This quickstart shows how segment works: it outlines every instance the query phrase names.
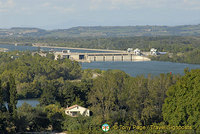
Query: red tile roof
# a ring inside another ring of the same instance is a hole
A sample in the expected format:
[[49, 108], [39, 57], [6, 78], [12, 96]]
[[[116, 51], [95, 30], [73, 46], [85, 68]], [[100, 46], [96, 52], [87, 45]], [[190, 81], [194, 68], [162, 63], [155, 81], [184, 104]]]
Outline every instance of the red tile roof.
[[78, 106], [79, 105], [74, 105], [65, 109], [68, 110], [69, 110], [74, 108]]

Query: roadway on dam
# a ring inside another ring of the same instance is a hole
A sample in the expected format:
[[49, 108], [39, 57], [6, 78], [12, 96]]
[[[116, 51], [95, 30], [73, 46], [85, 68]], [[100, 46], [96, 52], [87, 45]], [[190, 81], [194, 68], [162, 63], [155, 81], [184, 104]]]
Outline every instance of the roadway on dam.
[[68, 47], [64, 47], [50, 46], [46, 46], [32, 45], [34, 47], [48, 48], [55, 48], [64, 49], [68, 49], [81, 50], [95, 51], [99, 51], [110, 52], [125, 53], [127, 51], [119, 50], [115, 50], [101, 49], [97, 49], [83, 48], [78, 48]]

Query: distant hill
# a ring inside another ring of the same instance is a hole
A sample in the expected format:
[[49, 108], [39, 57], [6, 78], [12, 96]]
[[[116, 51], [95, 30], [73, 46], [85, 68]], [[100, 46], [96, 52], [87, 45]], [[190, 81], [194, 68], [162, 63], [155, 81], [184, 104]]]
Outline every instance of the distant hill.
[[48, 32], [46, 30], [35, 28], [27, 28], [13, 27], [15, 28], [7, 29], [0, 29], [0, 37], [34, 37], [45, 36]]
[[200, 24], [198, 25], [192, 25], [172, 26], [104, 26], [84, 27], [75, 27], [67, 29], [47, 30], [35, 28], [23, 28], [17, 27], [9, 29], [0, 29], [0, 37], [124, 37], [145, 36], [200, 36]]

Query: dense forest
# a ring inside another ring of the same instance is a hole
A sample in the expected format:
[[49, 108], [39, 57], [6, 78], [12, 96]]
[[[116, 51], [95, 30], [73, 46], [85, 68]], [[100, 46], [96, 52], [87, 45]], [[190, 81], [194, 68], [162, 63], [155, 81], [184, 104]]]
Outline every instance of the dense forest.
[[[38, 55], [34, 55], [30, 52], [16, 52], [0, 53], [0, 77], [1, 81], [0, 94], [0, 134], [23, 132], [57, 132], [78, 133], [83, 134], [87, 133], [92, 134], [104, 133], [101, 129], [101, 125], [105, 123], [109, 124], [111, 128], [109, 133], [113, 134], [136, 133], [200, 133], [200, 106], [199, 92], [200, 86], [200, 69], [192, 70], [185, 69], [185, 76], [170, 74], [162, 74], [154, 77], [150, 75], [147, 77], [142, 76], [132, 77], [119, 70], [110, 70], [106, 71], [86, 69], [82, 70], [78, 62], [67, 59], [59, 59], [55, 61], [53, 55], [49, 54], [46, 58]], [[65, 107], [76, 104], [91, 109], [91, 117], [82, 116], [74, 117], [67, 116], [64, 112]], [[37, 98], [40, 103], [37, 107], [32, 107], [28, 104], [24, 103], [21, 107], [16, 108], [17, 99], [23, 98]], [[128, 126], [138, 126], [131, 130], [123, 129], [119, 125]], [[7, 101], [7, 106], [3, 103]], [[163, 129], [164, 126], [168, 126], [167, 128]], [[150, 126], [150, 128], [145, 127]]]
[[79, 48], [103, 49], [127, 50], [127, 48], [139, 48], [144, 51], [149, 51], [152, 47], [156, 48], [160, 51], [177, 52], [181, 52], [190, 51], [191, 49], [198, 48], [200, 47], [200, 37], [187, 37], [169, 36], [149, 37], [145, 37], [141, 36], [143, 37], [130, 37], [102, 38], [91, 38], [93, 37], [85, 38], [52, 38], [34, 38], [30, 37], [24, 38], [0, 38], [0, 42], [1, 44], [18, 43], [18, 45], [27, 45], [38, 44], [52, 46], [70, 47]]

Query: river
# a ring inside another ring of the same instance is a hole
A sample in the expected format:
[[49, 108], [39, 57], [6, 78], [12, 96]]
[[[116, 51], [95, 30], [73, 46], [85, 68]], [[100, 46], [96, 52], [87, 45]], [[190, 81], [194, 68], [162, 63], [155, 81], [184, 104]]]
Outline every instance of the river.
[[[36, 107], [39, 103], [40, 102], [36, 99], [26, 99], [22, 100], [18, 100], [17, 104], [17, 108], [18, 107], [22, 106], [23, 103], [26, 103], [32, 106], [32, 107]], [[5, 103], [5, 104], [7, 108], [7, 103]]]
[[154, 61], [147, 61], [143, 62], [101, 62], [83, 63], [79, 63], [81, 64], [83, 69], [89, 69], [87, 68], [94, 69], [99, 69], [104, 70], [113, 69], [117, 69], [121, 70], [125, 72], [131, 76], [143, 75], [146, 76], [149, 74], [151, 74], [154, 76], [158, 75], [161, 73], [168, 73], [179, 74], [183, 75], [184, 74], [184, 70], [185, 68], [194, 69], [200, 68], [200, 65], [193, 64], [177, 63], [168, 62]]
[[[154, 76], [158, 75], [161, 73], [168, 73], [172, 72], [174, 74], [179, 74], [183, 75], [184, 74], [184, 70], [185, 68], [194, 69], [200, 68], [200, 65], [191, 64], [179, 63], [166, 62], [156, 61], [147, 61], [145, 62], [98, 62], [84, 63], [80, 63], [83, 69], [89, 69], [87, 68], [94, 69], [99, 69], [104, 70], [113, 69], [117, 69], [121, 70], [125, 72], [131, 76], [143, 75], [146, 76], [149, 74], [151, 74]], [[10, 50], [10, 51], [17, 50], [23, 51], [25, 50], [29, 50], [31, 51], [39, 49], [36, 47], [28, 46], [24, 46], [4, 45], [0, 45], [0, 48], [6, 48]], [[19, 100], [17, 106], [21, 106], [22, 103], [27, 102], [27, 103], [33, 105], [31, 106], [36, 106], [39, 102], [36, 100]], [[100, 52], [98, 51], [78, 50], [72, 50], [70, 51], [77, 52], [83, 52], [87, 53], [92, 52]], [[56, 49], [53, 50], [59, 51], [63, 50], [58, 48]], [[45, 50], [50, 50], [50, 48], [41, 48]]]

